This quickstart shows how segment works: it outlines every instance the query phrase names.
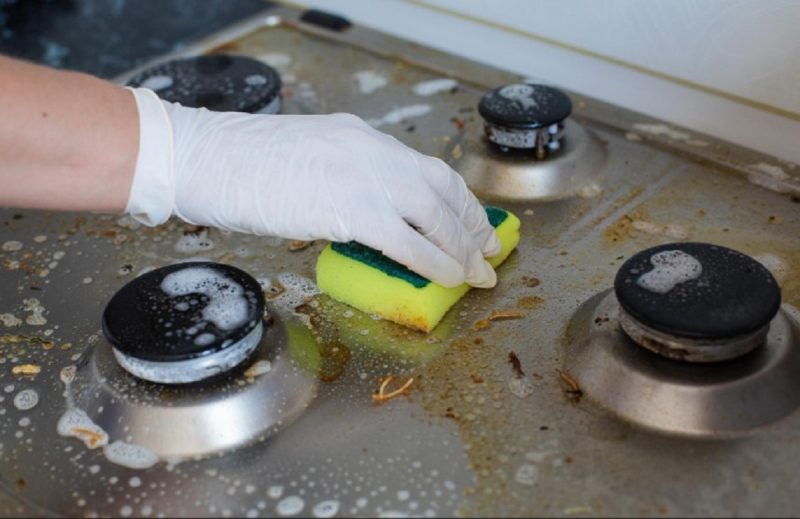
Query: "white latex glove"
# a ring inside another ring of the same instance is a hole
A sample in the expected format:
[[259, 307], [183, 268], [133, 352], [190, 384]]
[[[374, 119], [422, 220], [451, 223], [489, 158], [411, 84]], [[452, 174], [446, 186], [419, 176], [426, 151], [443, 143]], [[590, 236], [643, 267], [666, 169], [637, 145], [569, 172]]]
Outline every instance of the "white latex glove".
[[483, 208], [459, 175], [440, 160], [422, 155], [350, 114], [290, 116], [213, 112], [161, 101], [151, 90], [133, 89], [140, 117], [140, 147], [137, 166], [126, 212], [147, 225], [161, 224], [173, 214], [190, 223], [261, 235], [271, 235], [300, 240], [325, 239], [338, 242], [356, 241], [380, 251], [419, 274], [450, 288], [465, 282], [478, 287], [493, 287], [496, 283], [495, 271], [483, 258], [500, 252], [500, 244]]

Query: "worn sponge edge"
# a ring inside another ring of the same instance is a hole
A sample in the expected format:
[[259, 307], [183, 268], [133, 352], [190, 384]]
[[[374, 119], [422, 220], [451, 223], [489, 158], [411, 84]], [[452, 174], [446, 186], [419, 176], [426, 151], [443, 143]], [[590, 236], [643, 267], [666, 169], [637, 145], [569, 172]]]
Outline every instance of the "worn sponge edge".
[[[328, 245], [319, 256], [316, 269], [317, 283], [321, 291], [333, 298], [361, 310], [418, 330], [430, 332], [447, 312], [471, 287], [466, 283], [457, 287], [447, 288], [419, 276], [400, 264], [384, 256], [379, 252], [354, 242], [345, 244], [337, 243]], [[486, 209], [490, 222], [494, 225], [501, 244], [501, 253], [487, 260], [495, 268], [504, 261], [518, 244], [520, 221], [515, 215], [504, 210], [490, 207]]]

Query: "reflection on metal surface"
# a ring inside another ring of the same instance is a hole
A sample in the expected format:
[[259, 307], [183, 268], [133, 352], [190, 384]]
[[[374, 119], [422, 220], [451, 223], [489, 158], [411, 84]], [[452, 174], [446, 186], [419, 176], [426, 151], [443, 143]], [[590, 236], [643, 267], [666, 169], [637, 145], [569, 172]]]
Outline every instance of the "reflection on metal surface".
[[787, 416], [800, 406], [800, 324], [783, 310], [773, 319], [764, 346], [740, 358], [714, 364], [691, 364], [663, 358], [641, 348], [624, 333], [620, 326], [620, 307], [613, 293], [608, 291], [596, 296], [581, 307], [573, 318], [574, 342], [567, 346], [564, 368], [577, 382], [585, 395], [621, 418], [648, 429], [686, 437], [723, 438], [749, 435]]
[[[200, 383], [178, 387], [142, 382], [124, 372], [113, 358], [110, 345], [102, 342], [91, 349], [81, 364], [71, 385], [71, 397], [76, 407], [85, 410], [89, 417], [113, 439], [122, 438], [129, 442], [150, 449], [164, 459], [181, 459], [205, 456], [238, 447], [273, 433], [279, 428], [287, 426], [303, 412], [312, 400], [316, 390], [315, 374], [301, 367], [289, 354], [287, 333], [281, 321], [277, 320], [265, 329], [261, 345], [253, 356], [238, 369]], [[270, 369], [251, 370], [264, 364]]]
[[460, 145], [464, 151], [462, 157], [454, 163], [454, 167], [463, 175], [470, 188], [480, 197], [489, 200], [515, 202], [555, 200], [578, 196], [590, 197], [599, 194], [601, 178], [607, 159], [605, 149], [592, 134], [576, 122], [567, 119], [564, 123], [564, 136], [559, 150], [550, 153], [545, 160], [538, 160], [530, 152], [513, 150], [503, 152], [478, 133], [470, 133]]

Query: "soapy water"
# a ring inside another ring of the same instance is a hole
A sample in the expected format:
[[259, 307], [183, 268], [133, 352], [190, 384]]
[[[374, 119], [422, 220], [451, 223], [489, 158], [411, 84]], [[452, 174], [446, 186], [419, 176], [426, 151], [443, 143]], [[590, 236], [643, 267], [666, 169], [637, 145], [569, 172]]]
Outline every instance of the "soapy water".
[[39, 400], [38, 393], [33, 389], [24, 389], [15, 396], [13, 403], [18, 410], [25, 411], [32, 409], [38, 404]]
[[426, 115], [432, 111], [432, 106], [425, 104], [418, 104], [398, 108], [389, 112], [379, 119], [370, 119], [366, 121], [375, 128], [378, 128], [390, 124], [396, 124], [404, 121], [408, 119], [422, 117]]
[[512, 84], [504, 87], [499, 90], [499, 95], [505, 98], [517, 102], [525, 111], [531, 108], [535, 108], [539, 105], [533, 97], [535, 90], [533, 86], [525, 84]]
[[679, 284], [699, 278], [703, 272], [701, 263], [694, 257], [680, 250], [667, 250], [652, 255], [650, 261], [654, 268], [638, 278], [637, 285], [649, 291], [661, 294], [666, 294]]
[[355, 73], [354, 76], [357, 82], [359, 90], [363, 94], [370, 94], [384, 87], [388, 84], [388, 79], [384, 76], [372, 70], [363, 70]]
[[161, 75], [156, 75], [148, 78], [141, 83], [141, 87], [147, 88], [157, 92], [158, 91], [171, 87], [173, 84], [173, 79], [171, 76]]
[[452, 91], [454, 89], [459, 85], [457, 80], [445, 78], [435, 79], [421, 82], [416, 84], [412, 87], [412, 91], [417, 95], [425, 97], [434, 95], [439, 93]]
[[243, 287], [234, 281], [213, 269], [201, 267], [196, 267], [176, 271], [166, 276], [161, 284], [161, 290], [169, 296], [174, 297], [198, 293], [207, 296], [210, 301], [202, 311], [203, 318], [223, 330], [232, 330], [244, 324], [248, 318], [248, 303]]

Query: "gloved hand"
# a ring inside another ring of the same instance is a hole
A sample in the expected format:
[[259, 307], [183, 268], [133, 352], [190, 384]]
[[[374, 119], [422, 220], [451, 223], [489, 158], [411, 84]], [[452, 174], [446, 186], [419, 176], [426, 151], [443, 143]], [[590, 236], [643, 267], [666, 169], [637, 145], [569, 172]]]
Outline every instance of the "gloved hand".
[[273, 235], [296, 240], [326, 239], [339, 242], [356, 241], [380, 251], [423, 276], [450, 288], [465, 282], [478, 287], [493, 287], [496, 283], [495, 271], [483, 258], [500, 252], [500, 243], [481, 205], [459, 176], [442, 161], [414, 151], [393, 138], [374, 129], [355, 116], [346, 114], [290, 116], [213, 112], [161, 101], [151, 90], [132, 88], [140, 115], [140, 146], [137, 165], [126, 212], [147, 225], [161, 224], [173, 214], [190, 223], [261, 235]]

